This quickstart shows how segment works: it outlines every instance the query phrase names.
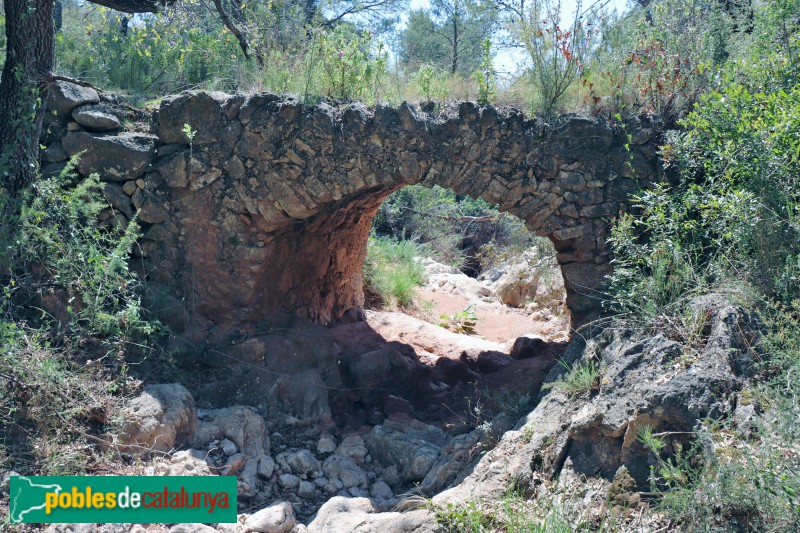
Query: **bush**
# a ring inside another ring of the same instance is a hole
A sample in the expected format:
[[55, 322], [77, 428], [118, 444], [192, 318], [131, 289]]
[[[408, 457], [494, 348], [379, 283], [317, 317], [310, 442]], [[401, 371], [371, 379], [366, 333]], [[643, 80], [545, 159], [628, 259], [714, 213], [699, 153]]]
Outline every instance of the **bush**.
[[54, 475], [82, 473], [104, 459], [89, 446], [100, 441], [110, 422], [106, 417], [120, 392], [128, 392], [127, 358], [148, 340], [156, 328], [142, 316], [136, 291], [138, 280], [128, 267], [129, 255], [139, 232], [135, 220], [124, 229], [99, 229], [97, 223], [98, 212], [108, 207], [99, 192], [100, 184], [95, 175], [73, 187], [68, 168], [59, 178], [39, 179], [17, 205], [3, 205], [0, 233], [0, 285], [4, 292], [0, 307], [0, 405], [0, 434], [4, 435], [0, 452], [3, 468], [15, 468], [23, 472]]
[[367, 245], [367, 257], [364, 265], [365, 293], [367, 304], [390, 307], [398, 306], [407, 307], [413, 305], [414, 287], [421, 285], [424, 281], [424, 270], [417, 258], [422, 254], [420, 247], [412, 241], [397, 241], [387, 238], [371, 236]]

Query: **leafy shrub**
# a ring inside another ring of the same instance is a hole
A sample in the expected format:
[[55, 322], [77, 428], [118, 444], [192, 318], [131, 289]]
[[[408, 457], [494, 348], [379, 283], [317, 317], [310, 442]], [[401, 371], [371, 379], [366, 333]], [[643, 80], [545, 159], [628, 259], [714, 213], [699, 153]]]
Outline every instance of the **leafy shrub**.
[[441, 315], [439, 326], [448, 329], [452, 329], [454, 332], [462, 334], [474, 334], [478, 319], [477, 315], [472, 308], [472, 303], [461, 311], [457, 312], [452, 315]]
[[[102, 198], [99, 192], [101, 185], [96, 174], [73, 187], [70, 182], [70, 165], [59, 177], [37, 180], [21, 209], [18, 229], [5, 250], [3, 275], [9, 299], [16, 305], [6, 311], [20, 314], [24, 318], [35, 318], [43, 324], [59, 321], [61, 327], [76, 334], [115, 338], [151, 334], [151, 325], [141, 317], [139, 296], [135, 293], [140, 282], [127, 266], [130, 254], [139, 234], [135, 220], [123, 229], [100, 230], [96, 224], [100, 212], [110, 207]], [[40, 314], [43, 301], [55, 301], [54, 308], [64, 311], [57, 317]], [[39, 317], [30, 314], [38, 309]]]
[[88, 445], [100, 441], [110, 406], [119, 400], [114, 395], [128, 390], [126, 357], [146, 342], [155, 329], [142, 315], [136, 290], [138, 281], [128, 267], [129, 255], [139, 232], [134, 220], [124, 229], [99, 229], [96, 216], [108, 206], [99, 194], [100, 183], [95, 175], [73, 187], [68, 168], [60, 177], [37, 180], [17, 208], [4, 204], [0, 226], [0, 285], [4, 291], [0, 307], [0, 397], [0, 431], [6, 464], [27, 473], [78, 474], [101, 460]]
[[421, 253], [419, 246], [411, 240], [397, 241], [387, 238], [371, 236], [367, 245], [367, 256], [364, 266], [365, 287], [364, 291], [368, 303], [388, 307], [399, 306], [410, 307], [413, 303], [414, 287], [421, 285], [424, 281], [424, 270], [417, 258]]

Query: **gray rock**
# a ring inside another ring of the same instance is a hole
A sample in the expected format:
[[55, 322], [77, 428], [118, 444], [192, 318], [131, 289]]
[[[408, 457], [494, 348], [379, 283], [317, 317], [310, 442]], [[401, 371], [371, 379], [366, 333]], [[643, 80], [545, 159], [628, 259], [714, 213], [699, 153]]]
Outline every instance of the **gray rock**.
[[106, 183], [103, 189], [104, 198], [105, 197], [111, 205], [111, 206], [120, 211], [130, 220], [133, 216], [134, 212], [130, 197], [123, 191], [123, 187], [116, 183]]
[[255, 457], [269, 451], [269, 440], [264, 419], [249, 408], [241, 406], [236, 406], [227, 408], [205, 411], [199, 423], [193, 445], [198, 448], [207, 447], [212, 440], [219, 438], [227, 438], [234, 442], [239, 450], [248, 456]]
[[119, 436], [120, 442], [125, 445], [125, 449], [133, 453], [146, 453], [150, 451], [167, 451], [190, 442], [194, 436], [197, 425], [196, 409], [192, 396], [185, 387], [179, 384], [147, 385], [141, 395], [127, 402], [122, 412], [127, 422], [124, 433]]
[[42, 158], [43, 162], [48, 163], [56, 163], [67, 160], [69, 156], [64, 149], [60, 141], [56, 141], [48, 146], [42, 153]]
[[248, 458], [245, 454], [241, 453], [236, 453], [227, 459], [220, 471], [220, 475], [235, 475], [244, 467], [247, 462]]
[[256, 495], [258, 487], [258, 461], [252, 458], [248, 458], [244, 466], [238, 476], [240, 482], [239, 485], [239, 495], [246, 498], [251, 498]]
[[238, 450], [236, 444], [226, 438], [220, 442], [219, 446], [225, 455], [230, 456], [234, 455]]
[[343, 439], [341, 443], [337, 448], [335, 453], [341, 456], [350, 457], [355, 460], [357, 464], [363, 464], [368, 453], [368, 451], [363, 439], [360, 435], [349, 435]]
[[191, 449], [173, 453], [169, 457], [157, 460], [153, 464], [154, 471], [156, 475], [179, 476], [208, 476], [213, 475], [206, 460], [207, 452]]
[[0, 477], [0, 495], [9, 495], [10, 479], [13, 476], [19, 476], [20, 474], [14, 471], [5, 471]]
[[71, 156], [83, 151], [77, 166], [78, 172], [84, 176], [94, 173], [98, 173], [101, 179], [107, 181], [125, 181], [135, 179], [143, 174], [152, 160], [155, 146], [156, 138], [151, 135], [136, 133], [122, 133], [116, 136], [98, 136], [83, 132], [74, 132], [69, 134], [62, 139], [62, 144], [66, 152]]
[[106, 132], [118, 130], [122, 127], [120, 120], [113, 114], [109, 112], [112, 109], [107, 104], [91, 105], [81, 105], [72, 111], [72, 116], [76, 122], [90, 130], [98, 132]]
[[323, 464], [323, 471], [328, 478], [340, 480], [344, 488], [366, 485], [367, 478], [364, 472], [351, 457], [335, 454], [327, 458]]
[[79, 86], [68, 82], [59, 80], [50, 84], [48, 88], [48, 95], [46, 106], [48, 111], [55, 112], [60, 116], [66, 116], [74, 109], [82, 104], [99, 103], [100, 99], [98, 93], [92, 88]]
[[322, 435], [319, 440], [317, 444], [317, 449], [318, 453], [323, 454], [328, 454], [334, 452], [336, 448], [336, 443], [333, 437], [329, 435]]
[[378, 481], [372, 485], [370, 491], [370, 495], [374, 498], [384, 500], [390, 500], [394, 498], [394, 494], [388, 484], [382, 481]]
[[379, 504], [366, 498], [357, 498], [335, 497], [324, 504], [319, 510], [313, 520], [308, 526], [308, 533], [325, 533], [345, 531], [351, 533], [371, 533], [384, 531], [394, 533], [429, 533], [438, 532], [442, 530], [438, 524], [434, 513], [426, 509], [410, 510], [406, 512], [395, 512], [391, 510], [391, 506]]
[[169, 529], [169, 533], [216, 533], [216, 529], [212, 527], [202, 524], [177, 524]]
[[273, 504], [266, 508], [256, 512], [247, 518], [245, 522], [245, 531], [249, 532], [270, 533], [287, 533], [295, 527], [296, 520], [292, 506], [287, 502], [282, 501]]
[[224, 130], [225, 116], [221, 108], [231, 96], [222, 93], [201, 91], [193, 93], [186, 93], [165, 98], [161, 103], [158, 115], [158, 135], [163, 143], [177, 143], [186, 145], [190, 142], [184, 131], [184, 125], [188, 124], [195, 134], [192, 140], [193, 145], [201, 145], [217, 141], [220, 136], [220, 132]]
[[287, 458], [287, 462], [291, 469], [295, 474], [308, 476], [313, 472], [320, 469], [320, 463], [309, 450], [304, 449], [291, 454]]
[[303, 499], [313, 499], [316, 495], [316, 491], [315, 484], [309, 481], [302, 480], [304, 481], [300, 481], [297, 492], [298, 496]]
[[301, 479], [297, 476], [289, 473], [278, 476], [278, 482], [284, 489], [295, 491], [299, 486]]
[[359, 355], [348, 361], [345, 370], [352, 384], [360, 398], [365, 404], [374, 404], [381, 398], [393, 392], [401, 393], [413, 386], [413, 362], [396, 350], [388, 348], [384, 348]]
[[366, 440], [366, 444], [372, 457], [383, 465], [398, 465], [401, 478], [406, 481], [422, 481], [438, 459], [441, 449], [447, 442], [449, 438], [443, 431], [433, 426], [427, 425], [403, 415], [395, 415], [387, 419], [383, 425], [374, 427]]
[[498, 446], [486, 454], [460, 483], [433, 497], [434, 503], [443, 504], [461, 501], [465, 498], [500, 497], [510, 484], [528, 488], [540, 482], [542, 477], [556, 479], [568, 459], [577, 475], [612, 477], [624, 465], [639, 490], [649, 490], [651, 453], [637, 441], [640, 427], [651, 426], [655, 432], [668, 431], [666, 450], [674, 450], [676, 445], [689, 450], [689, 439], [700, 421], [706, 418], [717, 419], [730, 416], [733, 409], [729, 399], [742, 387], [743, 379], [737, 372], [737, 359], [753, 335], [749, 318], [741, 309], [712, 299], [699, 302], [702, 317], [709, 317], [704, 329], [710, 332], [703, 346], [697, 348], [694, 361], [687, 366], [681, 362], [685, 347], [663, 335], [618, 327], [590, 333], [571, 341], [564, 356], [565, 363], [575, 365], [587, 360], [603, 361], [599, 390], [577, 395], [559, 387], [557, 382], [567, 370], [561, 365], [554, 367], [547, 379], [554, 387], [543, 392], [536, 408], [503, 436]]
[[267, 455], [263, 454], [258, 457], [258, 475], [265, 479], [269, 479], [273, 474], [275, 470], [275, 461]]

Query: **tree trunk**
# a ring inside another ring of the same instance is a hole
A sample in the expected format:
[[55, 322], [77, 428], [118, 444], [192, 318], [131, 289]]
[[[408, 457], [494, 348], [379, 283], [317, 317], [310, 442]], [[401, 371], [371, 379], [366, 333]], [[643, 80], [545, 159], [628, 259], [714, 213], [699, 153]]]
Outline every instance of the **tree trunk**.
[[42, 104], [46, 97], [46, 87], [52, 71], [54, 58], [53, 0], [4, 0], [6, 21], [7, 53], [0, 83], [0, 169], [1, 187], [13, 195], [31, 183], [37, 172], [38, 148], [44, 110]]

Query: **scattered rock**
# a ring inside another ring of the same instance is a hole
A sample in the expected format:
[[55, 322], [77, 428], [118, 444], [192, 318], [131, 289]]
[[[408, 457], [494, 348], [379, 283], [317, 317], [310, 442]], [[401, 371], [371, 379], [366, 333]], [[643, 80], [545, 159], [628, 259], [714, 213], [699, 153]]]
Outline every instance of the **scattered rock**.
[[281, 486], [287, 490], [294, 491], [298, 488], [301, 480], [299, 477], [293, 474], [287, 474], [289, 473], [278, 476], [278, 482]]
[[14, 476], [18, 476], [21, 475], [14, 471], [5, 471], [0, 478], [0, 495], [4, 496], [9, 494], [10, 478]]
[[372, 533], [382, 531], [396, 533], [432, 533], [442, 530], [437, 523], [434, 513], [426, 509], [418, 509], [405, 512], [392, 512], [390, 506], [383, 505], [365, 498], [334, 497], [324, 504], [319, 510], [313, 520], [308, 526], [308, 533], [325, 533], [345, 531], [352, 533]]
[[401, 478], [409, 482], [422, 481], [438, 459], [441, 449], [448, 442], [448, 436], [441, 430], [433, 426], [427, 425], [402, 415], [395, 415], [387, 419], [383, 425], [374, 427], [366, 440], [366, 444], [372, 457], [382, 464], [398, 466]]
[[336, 452], [337, 455], [353, 458], [358, 464], [363, 464], [368, 453], [368, 450], [363, 439], [360, 435], [349, 435], [342, 440], [341, 444], [337, 447]]
[[336, 454], [329, 457], [324, 461], [322, 469], [327, 477], [341, 481], [344, 488], [366, 485], [367, 478], [364, 472], [351, 457], [344, 456]]
[[135, 179], [143, 174], [152, 160], [156, 141], [155, 136], [137, 133], [124, 133], [114, 136], [98, 136], [83, 132], [72, 132], [61, 139], [64, 150], [71, 156], [85, 151], [78, 162], [77, 169], [81, 175], [86, 176], [95, 172], [99, 174], [101, 180], [110, 181], [125, 181]]
[[335, 451], [336, 447], [336, 443], [333, 437], [329, 435], [322, 435], [319, 440], [317, 444], [317, 449], [318, 453], [325, 454], [331, 453]]
[[269, 440], [266, 430], [266, 425], [263, 418], [247, 407], [239, 406], [220, 409], [202, 411], [193, 445], [199, 448], [208, 446], [213, 439], [225, 437], [229, 439], [235, 443], [236, 447], [246, 455], [252, 457], [256, 457], [269, 450]]
[[226, 438], [220, 442], [219, 446], [222, 451], [225, 455], [230, 456], [234, 455], [238, 450], [235, 443], [230, 440]]
[[308, 500], [309, 499], [313, 499], [316, 495], [316, 491], [315, 484], [311, 482], [303, 480], [304, 481], [300, 481], [297, 492], [297, 494], [300, 498]]
[[157, 475], [180, 476], [206, 476], [213, 475], [206, 460], [206, 453], [195, 449], [177, 451], [167, 458], [158, 460], [154, 465], [154, 471]]
[[319, 462], [310, 451], [303, 449], [294, 453], [293, 453], [287, 457], [287, 462], [294, 474], [308, 476], [313, 472], [319, 470], [321, 466]]
[[247, 518], [244, 525], [247, 532], [271, 533], [287, 533], [295, 527], [296, 521], [292, 506], [287, 502], [277, 502], [264, 509], [258, 511]]
[[236, 475], [244, 466], [247, 462], [248, 458], [245, 454], [241, 453], [237, 453], [229, 457], [221, 469], [220, 474], [225, 476], [230, 475]]
[[77, 107], [83, 104], [95, 104], [100, 102], [100, 97], [95, 89], [81, 86], [64, 81], [59, 80], [50, 84], [48, 88], [48, 96], [46, 104], [47, 111], [56, 112], [58, 116], [65, 117]]
[[145, 453], [149, 451], [168, 451], [190, 442], [195, 433], [197, 421], [194, 400], [186, 388], [179, 384], [147, 385], [141, 395], [127, 402], [122, 413], [127, 423], [125, 431], [119, 438], [126, 450], [136, 453]]
[[118, 130], [123, 126], [120, 121], [111, 111], [111, 107], [107, 104], [101, 104], [97, 105], [81, 105], [72, 111], [72, 116], [76, 122], [90, 130], [98, 132], [106, 132]]
[[370, 495], [374, 498], [382, 500], [390, 500], [394, 498], [394, 494], [388, 484], [382, 481], [378, 481], [372, 485], [370, 491]]
[[273, 474], [275, 470], [276, 465], [274, 460], [267, 455], [263, 454], [258, 457], [258, 469], [257, 471], [258, 475], [265, 479], [269, 479]]
[[177, 524], [169, 529], [169, 533], [216, 533], [216, 529], [212, 527], [202, 524]]

